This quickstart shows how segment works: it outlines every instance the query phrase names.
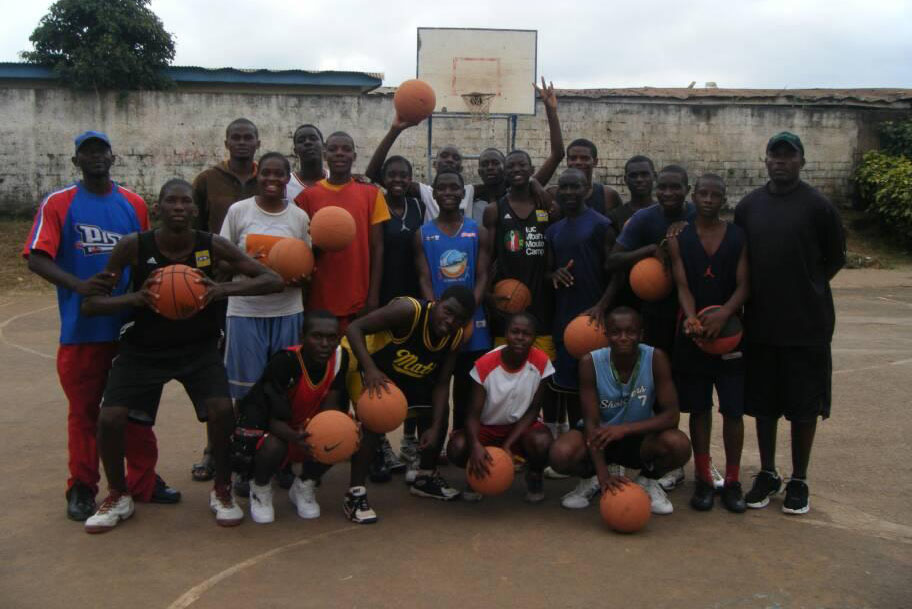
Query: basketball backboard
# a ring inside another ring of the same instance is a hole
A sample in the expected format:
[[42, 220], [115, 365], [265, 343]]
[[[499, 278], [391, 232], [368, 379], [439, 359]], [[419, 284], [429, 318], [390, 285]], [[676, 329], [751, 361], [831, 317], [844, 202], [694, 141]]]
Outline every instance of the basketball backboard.
[[518, 114], [535, 115], [535, 93], [533, 86], [537, 77], [537, 31], [458, 28], [418, 28], [417, 61], [417, 78], [426, 82], [434, 89], [436, 96], [435, 114], [461, 114], [469, 111], [462, 95], [471, 93], [492, 94], [490, 114], [501, 115]]

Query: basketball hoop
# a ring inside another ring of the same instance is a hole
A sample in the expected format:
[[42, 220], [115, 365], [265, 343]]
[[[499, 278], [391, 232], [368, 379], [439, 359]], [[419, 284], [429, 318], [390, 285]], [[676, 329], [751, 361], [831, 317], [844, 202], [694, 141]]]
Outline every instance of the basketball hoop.
[[470, 92], [472, 93], [462, 94], [461, 96], [468, 112], [472, 117], [473, 120], [480, 121], [489, 118], [491, 104], [496, 94], [490, 93]]

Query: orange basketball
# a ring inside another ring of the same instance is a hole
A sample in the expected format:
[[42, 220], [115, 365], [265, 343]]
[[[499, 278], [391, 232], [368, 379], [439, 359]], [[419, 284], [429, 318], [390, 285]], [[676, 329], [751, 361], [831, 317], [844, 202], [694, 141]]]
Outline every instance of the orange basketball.
[[310, 227], [311, 238], [314, 246], [327, 251], [341, 251], [350, 245], [356, 236], [356, 227], [354, 219], [348, 211], [340, 207], [334, 206], [327, 206], [317, 211], [311, 220]]
[[295, 280], [303, 276], [310, 276], [314, 266], [314, 257], [311, 249], [305, 241], [294, 238], [283, 238], [272, 246], [267, 257], [268, 265], [287, 281]]
[[566, 349], [574, 358], [578, 359], [595, 350], [608, 346], [608, 340], [603, 327], [584, 313], [577, 317], [568, 324], [564, 331], [564, 344]]
[[489, 471], [486, 477], [474, 477], [468, 470], [466, 474], [469, 485], [477, 492], [483, 495], [496, 495], [504, 492], [512, 485], [514, 477], [514, 466], [513, 461], [507, 452], [500, 448], [491, 446], [484, 448], [494, 461], [489, 463]]
[[191, 267], [180, 264], [175, 264], [163, 268], [160, 273], [161, 282], [152, 285], [151, 291], [160, 295], [157, 304], [158, 312], [167, 319], [178, 320], [190, 318], [202, 308], [199, 298], [206, 294], [207, 289], [205, 285], [198, 282], [199, 276]]
[[500, 311], [511, 314], [521, 312], [527, 308], [531, 302], [531, 294], [528, 288], [521, 282], [515, 279], [505, 279], [498, 282], [494, 287], [495, 304]]
[[614, 493], [608, 492], [603, 493], [600, 502], [600, 511], [603, 520], [612, 530], [623, 533], [632, 533], [641, 530], [647, 523], [651, 516], [651, 506], [649, 496], [637, 483], [625, 483], [622, 488]]
[[[255, 234], [247, 234], [245, 238], [245, 248], [248, 255], [257, 259], [262, 263], [267, 264], [267, 257], [272, 247], [279, 241], [283, 239], [283, 237], [273, 235]], [[259, 256], [263, 257], [257, 258]]]
[[318, 462], [325, 464], [333, 464], [347, 459], [359, 448], [359, 432], [356, 424], [348, 414], [335, 410], [328, 410], [317, 413], [308, 423], [306, 430], [310, 435], [307, 441], [311, 446], [314, 457]]
[[475, 322], [473, 318], [463, 327], [462, 344], [464, 345], [469, 343], [474, 332], [474, 328]]
[[371, 397], [367, 391], [363, 391], [356, 405], [356, 413], [358, 418], [367, 429], [376, 433], [386, 433], [394, 430], [401, 425], [407, 415], [408, 403], [402, 391], [392, 383], [387, 383], [386, 389], [382, 389], [379, 396]]
[[630, 269], [629, 282], [634, 293], [642, 300], [652, 302], [661, 300], [671, 294], [672, 284], [672, 278], [662, 262], [658, 258], [650, 257], [639, 261]]
[[413, 123], [419, 123], [433, 113], [436, 105], [436, 98], [434, 90], [424, 81], [413, 79], [402, 82], [394, 95], [393, 103], [397, 114], [400, 118]]

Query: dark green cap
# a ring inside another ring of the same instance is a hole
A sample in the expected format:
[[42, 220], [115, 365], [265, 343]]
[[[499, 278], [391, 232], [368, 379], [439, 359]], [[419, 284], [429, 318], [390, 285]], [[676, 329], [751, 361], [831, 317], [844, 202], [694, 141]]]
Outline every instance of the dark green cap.
[[769, 151], [776, 143], [784, 142], [788, 144], [803, 155], [804, 155], [804, 147], [799, 137], [791, 132], [784, 131], [774, 135], [769, 139], [766, 150]]

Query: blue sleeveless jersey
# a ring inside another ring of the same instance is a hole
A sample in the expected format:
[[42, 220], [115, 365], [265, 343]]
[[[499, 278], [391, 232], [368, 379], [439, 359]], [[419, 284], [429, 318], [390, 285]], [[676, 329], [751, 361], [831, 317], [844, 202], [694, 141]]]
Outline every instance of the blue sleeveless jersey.
[[[473, 219], [467, 218], [453, 237], [442, 232], [432, 220], [421, 227], [421, 238], [424, 252], [429, 266], [434, 297], [438, 298], [451, 285], [463, 285], [474, 291], [479, 243], [479, 232], [477, 223]], [[468, 351], [488, 350], [491, 346], [491, 339], [483, 307], [477, 306], [474, 316], [474, 330], [470, 340], [463, 350]]]
[[621, 384], [614, 374], [610, 360], [611, 348], [603, 348], [591, 353], [595, 368], [601, 425], [615, 425], [623, 423], [640, 421], [650, 418], [654, 415], [655, 389], [652, 364], [654, 348], [640, 343], [638, 360], [633, 375], [626, 384]]

